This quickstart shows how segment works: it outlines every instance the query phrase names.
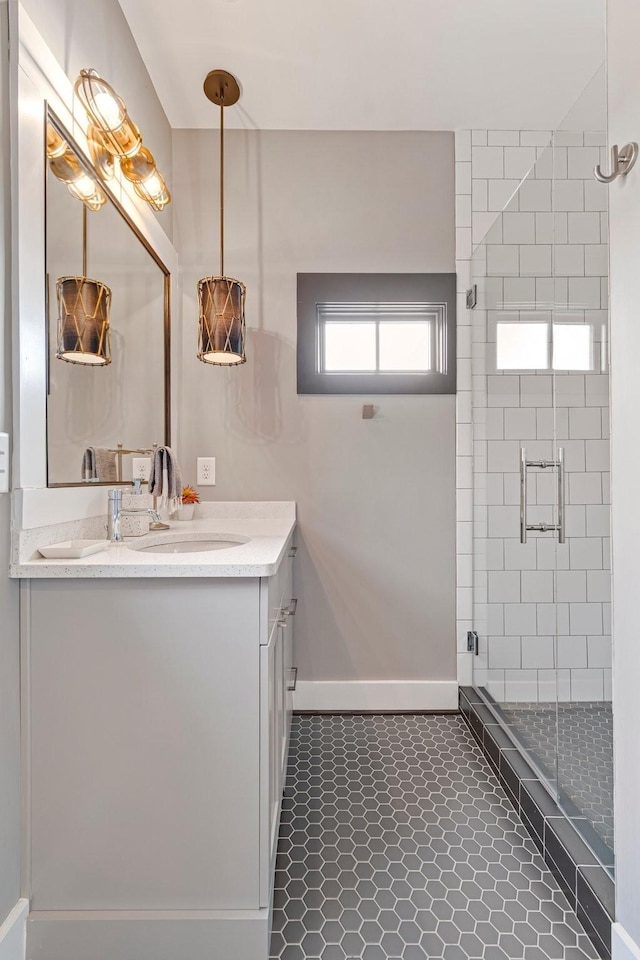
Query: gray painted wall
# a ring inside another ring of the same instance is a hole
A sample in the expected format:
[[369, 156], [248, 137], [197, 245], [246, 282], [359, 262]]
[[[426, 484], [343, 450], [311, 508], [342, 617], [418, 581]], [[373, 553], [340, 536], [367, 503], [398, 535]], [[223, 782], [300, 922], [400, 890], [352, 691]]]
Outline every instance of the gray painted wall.
[[[217, 132], [174, 131], [174, 229], [181, 260], [183, 299], [183, 374], [179, 450], [186, 482], [195, 482], [196, 456], [216, 455], [217, 486], [199, 490], [210, 499], [296, 499], [299, 513], [297, 576], [296, 661], [304, 680], [455, 679], [454, 595], [455, 577], [454, 396], [365, 397], [296, 396], [296, 272], [445, 272], [454, 270], [454, 142], [452, 133], [361, 133], [231, 131], [226, 139], [226, 273], [247, 283], [248, 363], [231, 371], [203, 365], [196, 358], [197, 307], [195, 294], [197, 278], [218, 271]], [[371, 399], [379, 409], [374, 421], [361, 420], [361, 404]]]
[[[0, 494], [0, 865], [0, 923], [4, 920], [19, 898], [20, 892], [20, 735], [19, 712], [20, 685], [19, 668], [19, 624], [18, 583], [8, 579], [10, 539], [10, 498], [8, 494]], [[10, 201], [8, 91], [8, 5], [6, 0], [0, 0], [0, 48], [2, 52], [0, 66], [0, 239], [0, 432], [11, 432], [11, 410], [10, 263]]]
[[[72, 81], [76, 78], [81, 68], [93, 67], [108, 81], [126, 102], [130, 115], [140, 128], [145, 144], [152, 152], [171, 190], [172, 180], [172, 156], [171, 129], [121, 8], [114, 0], [22, 0], [23, 5], [54, 55]], [[164, 212], [156, 214], [168, 237], [172, 236], [172, 215], [170, 205]]]

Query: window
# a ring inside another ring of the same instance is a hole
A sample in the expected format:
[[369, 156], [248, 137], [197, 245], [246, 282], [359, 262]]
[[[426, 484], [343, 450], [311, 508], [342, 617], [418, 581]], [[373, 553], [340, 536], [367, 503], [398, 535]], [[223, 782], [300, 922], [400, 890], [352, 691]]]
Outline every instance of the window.
[[392, 275], [362, 274], [299, 274], [298, 279], [298, 393], [455, 393], [455, 363], [447, 360], [455, 357], [455, 274], [396, 274]]
[[553, 329], [553, 368], [557, 370], [578, 371], [588, 371], [593, 369], [593, 329], [591, 324], [574, 323], [570, 324], [563, 324], [555, 323]]
[[496, 365], [499, 370], [526, 370], [549, 369], [549, 324], [542, 322], [499, 322], [496, 326]]
[[317, 305], [318, 348], [316, 357], [318, 372], [327, 374], [338, 373], [431, 373], [438, 358], [437, 340], [446, 309], [445, 305], [402, 303], [324, 303]]
[[496, 325], [496, 366], [498, 370], [540, 370], [587, 371], [593, 369], [593, 326], [587, 323], [554, 323], [552, 329], [550, 323], [544, 321], [530, 322], [505, 322], [499, 321]]

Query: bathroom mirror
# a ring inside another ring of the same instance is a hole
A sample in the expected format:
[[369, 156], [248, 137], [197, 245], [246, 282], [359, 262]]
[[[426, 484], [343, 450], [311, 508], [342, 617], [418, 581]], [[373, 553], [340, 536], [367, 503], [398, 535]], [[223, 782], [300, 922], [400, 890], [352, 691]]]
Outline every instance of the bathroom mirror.
[[[118, 179], [103, 180], [54, 113], [48, 108], [45, 136], [46, 172], [46, 291], [48, 340], [47, 427], [47, 483], [50, 487], [131, 481], [135, 451], [141, 457], [155, 445], [170, 444], [170, 272], [127, 215], [118, 198]], [[98, 456], [84, 457], [91, 447]]]

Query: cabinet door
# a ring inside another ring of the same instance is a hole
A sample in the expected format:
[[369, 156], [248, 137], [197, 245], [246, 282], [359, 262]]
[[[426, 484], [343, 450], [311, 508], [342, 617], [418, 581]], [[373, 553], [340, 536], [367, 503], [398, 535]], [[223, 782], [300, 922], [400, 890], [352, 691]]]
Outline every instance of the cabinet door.
[[261, 846], [260, 855], [260, 903], [262, 907], [268, 906], [276, 854], [283, 783], [282, 778], [282, 750], [284, 722], [284, 678], [282, 629], [276, 624], [272, 630], [268, 644], [260, 647], [260, 712], [261, 716], [260, 771], [261, 778], [260, 801]]
[[296, 555], [293, 547], [290, 556], [283, 562], [286, 566], [283, 582], [284, 597], [283, 605], [287, 612], [286, 625], [284, 629], [283, 650], [285, 689], [285, 753], [287, 748], [293, 707], [293, 689], [295, 682], [294, 645], [294, 630], [297, 602], [294, 596], [293, 575], [293, 559]]

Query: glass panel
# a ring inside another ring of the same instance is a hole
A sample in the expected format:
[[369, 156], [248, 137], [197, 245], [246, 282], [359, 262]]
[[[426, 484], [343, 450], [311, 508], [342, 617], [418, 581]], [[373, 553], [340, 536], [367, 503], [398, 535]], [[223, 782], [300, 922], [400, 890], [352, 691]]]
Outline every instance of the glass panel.
[[338, 322], [326, 321], [323, 327], [324, 337], [324, 370], [328, 372], [335, 372], [344, 371], [348, 372], [371, 371], [376, 371], [376, 324], [372, 322]]
[[424, 322], [417, 322], [409, 323], [392, 321], [379, 323], [379, 370], [389, 372], [411, 371], [424, 372], [431, 369], [431, 324]]
[[609, 409], [608, 316], [608, 189], [592, 176], [595, 163], [607, 164], [605, 74], [600, 70], [554, 136], [553, 206], [556, 224], [553, 329], [556, 407], [556, 446], [565, 450], [566, 544], [557, 544], [556, 591], [558, 602], [557, 670], [558, 714], [558, 794], [561, 807], [606, 867], [613, 868], [613, 749], [612, 731], [609, 524]]
[[[550, 239], [541, 229], [550, 225], [540, 219], [536, 233], [536, 215], [530, 208], [539, 188], [539, 178], [551, 168], [551, 151], [546, 149], [472, 257], [472, 278], [478, 289], [478, 305], [472, 312], [472, 370], [474, 378], [473, 430], [474, 442], [474, 627], [479, 631], [479, 655], [475, 657], [474, 678], [497, 717], [531, 761], [552, 793], [556, 790], [556, 724], [554, 642], [556, 627], [553, 570], [555, 561], [553, 534], [528, 530], [525, 544], [520, 538], [520, 456], [524, 447], [528, 461], [551, 461], [553, 453], [553, 381], [551, 373], [551, 305], [548, 298], [551, 269]], [[528, 470], [528, 524], [554, 524], [555, 487], [552, 467]], [[536, 236], [546, 237], [539, 257], [532, 255]], [[530, 200], [521, 210], [520, 199], [530, 191]], [[540, 276], [541, 263], [547, 265], [548, 277]]]
[[[474, 681], [499, 721], [530, 762], [566, 816], [607, 868], [613, 869], [612, 742], [609, 527], [609, 395], [607, 258], [607, 190], [592, 177], [594, 163], [605, 162], [604, 71], [599, 73], [549, 147], [539, 151], [536, 164], [472, 255], [472, 281], [477, 287], [477, 306], [472, 310], [473, 438], [473, 627], [479, 633], [478, 655], [474, 657]], [[526, 536], [521, 539], [521, 450], [527, 463]]]

